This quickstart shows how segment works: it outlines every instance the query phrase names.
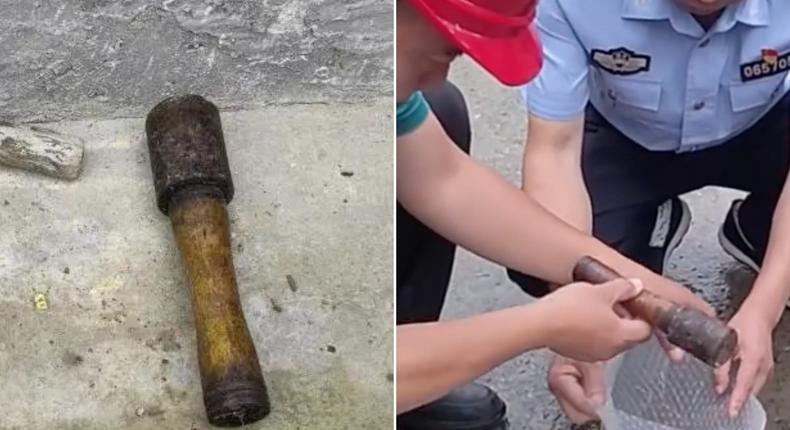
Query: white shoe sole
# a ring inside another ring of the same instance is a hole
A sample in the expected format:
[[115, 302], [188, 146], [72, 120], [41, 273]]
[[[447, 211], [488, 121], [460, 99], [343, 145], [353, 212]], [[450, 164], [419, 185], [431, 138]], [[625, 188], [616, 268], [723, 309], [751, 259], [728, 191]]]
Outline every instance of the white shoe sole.
[[737, 261], [747, 266], [755, 272], [759, 272], [759, 268], [757, 264], [730, 241], [723, 233], [723, 226], [719, 228], [718, 235], [718, 240], [720, 245], [725, 252]]
[[662, 275], [666, 274], [667, 263], [672, 254], [682, 241], [688, 232], [690, 227], [691, 217], [691, 213], [689, 207], [683, 200], [678, 198], [681, 205], [681, 218], [677, 230], [670, 240], [669, 244], [667, 246], [664, 256], [663, 266], [663, 271]]

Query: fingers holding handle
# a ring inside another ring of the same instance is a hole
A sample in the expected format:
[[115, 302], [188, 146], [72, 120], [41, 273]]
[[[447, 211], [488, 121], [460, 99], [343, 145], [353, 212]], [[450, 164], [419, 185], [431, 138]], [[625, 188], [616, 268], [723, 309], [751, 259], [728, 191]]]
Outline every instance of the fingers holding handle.
[[[687, 351], [704, 362], [714, 367], [719, 367], [735, 355], [737, 343], [737, 334], [723, 322], [694, 309], [676, 304], [645, 289], [634, 297], [622, 302], [622, 306], [633, 316], [643, 320], [666, 335], [669, 342]], [[619, 274], [596, 259], [588, 256], [581, 259], [573, 269], [573, 277], [575, 281], [599, 284], [622, 278]]]

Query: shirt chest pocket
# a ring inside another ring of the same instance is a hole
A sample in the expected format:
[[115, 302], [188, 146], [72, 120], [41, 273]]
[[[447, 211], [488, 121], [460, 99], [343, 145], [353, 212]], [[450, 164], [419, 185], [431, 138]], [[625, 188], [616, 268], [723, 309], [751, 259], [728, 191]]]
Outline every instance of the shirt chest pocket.
[[632, 79], [612, 76], [600, 77], [603, 82], [600, 87], [601, 95], [601, 99], [608, 103], [614, 108], [622, 105], [647, 111], [655, 112], [659, 110], [661, 99], [662, 86], [660, 82], [641, 79]]
[[764, 106], [774, 101], [784, 93], [784, 83], [786, 75], [783, 73], [778, 75], [756, 80], [744, 82], [734, 82], [729, 84], [728, 87], [731, 105], [733, 112], [742, 112]]

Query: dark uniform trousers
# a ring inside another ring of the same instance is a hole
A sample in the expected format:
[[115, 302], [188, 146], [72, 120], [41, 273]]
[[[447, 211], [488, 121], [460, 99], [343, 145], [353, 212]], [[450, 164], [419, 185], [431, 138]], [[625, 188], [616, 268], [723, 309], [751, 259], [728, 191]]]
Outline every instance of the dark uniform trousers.
[[[790, 96], [786, 96], [751, 128], [721, 145], [689, 153], [661, 152], [649, 151], [623, 135], [610, 124], [592, 107], [588, 105], [583, 141], [582, 170], [593, 208], [593, 235], [605, 243], [632, 259], [658, 273], [663, 273], [664, 248], [650, 246], [650, 239], [656, 223], [659, 206], [668, 199], [707, 186], [720, 186], [744, 191], [749, 193], [739, 210], [740, 227], [760, 256], [764, 256], [774, 210], [788, 172]], [[548, 284], [542, 280], [508, 269], [508, 276], [529, 294], [538, 297], [548, 293]]]

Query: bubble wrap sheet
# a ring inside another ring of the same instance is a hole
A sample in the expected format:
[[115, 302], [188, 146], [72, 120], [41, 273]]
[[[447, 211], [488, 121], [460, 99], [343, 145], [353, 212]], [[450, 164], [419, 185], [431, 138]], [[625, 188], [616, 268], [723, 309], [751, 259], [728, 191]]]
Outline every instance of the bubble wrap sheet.
[[657, 341], [653, 339], [613, 359], [606, 368], [607, 401], [599, 411], [605, 430], [764, 430], [766, 423], [766, 415], [762, 406], [755, 397], [750, 398], [737, 418], [730, 420], [727, 410], [728, 393], [719, 397], [714, 391], [712, 369], [703, 363], [687, 355], [682, 363], [672, 363]]

